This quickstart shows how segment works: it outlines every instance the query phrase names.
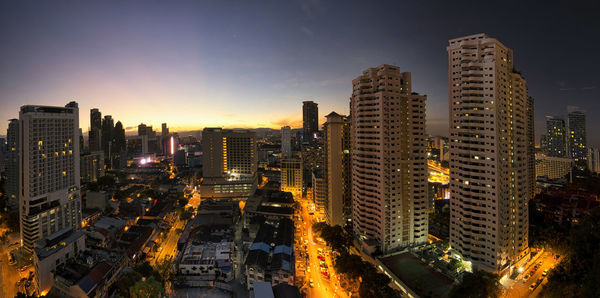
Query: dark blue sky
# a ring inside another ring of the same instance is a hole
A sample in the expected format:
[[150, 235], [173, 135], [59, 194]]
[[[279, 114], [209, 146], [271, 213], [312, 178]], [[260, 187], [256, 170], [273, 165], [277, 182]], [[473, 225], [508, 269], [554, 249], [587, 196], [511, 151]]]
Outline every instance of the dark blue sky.
[[413, 73], [413, 91], [428, 95], [428, 131], [433, 134], [446, 134], [448, 125], [447, 72], [446, 43], [451, 38], [484, 32], [513, 49], [516, 66], [526, 78], [531, 95], [536, 99], [537, 133], [541, 132], [544, 115], [564, 115], [569, 104], [588, 110], [588, 136], [592, 145], [600, 146], [600, 136], [594, 132], [600, 125], [600, 73], [600, 28], [599, 7], [571, 1], [499, 2], [471, 1], [460, 4], [455, 1], [304, 1], [124, 1], [2, 1], [0, 7], [0, 131], [5, 131], [8, 119], [17, 116], [18, 107], [24, 104], [64, 104], [73, 98], [80, 103], [80, 125], [85, 131], [89, 126], [89, 108], [96, 107], [131, 127], [143, 122], [157, 126], [166, 121], [175, 129], [188, 129], [209, 126], [251, 127], [260, 126], [277, 127], [286, 124], [299, 126], [302, 100], [313, 100], [319, 103], [321, 117], [332, 111], [347, 113], [352, 80], [366, 68], [385, 63], [393, 64]]

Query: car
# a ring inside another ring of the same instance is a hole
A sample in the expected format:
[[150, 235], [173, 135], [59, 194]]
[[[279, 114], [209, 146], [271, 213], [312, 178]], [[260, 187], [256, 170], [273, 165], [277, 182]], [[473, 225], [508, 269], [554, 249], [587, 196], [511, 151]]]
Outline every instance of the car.
[[523, 277], [523, 280], [526, 280], [530, 278], [530, 276], [531, 275], [527, 274]]
[[325, 259], [322, 255], [318, 255], [317, 258], [322, 261], [325, 261]]
[[29, 270], [29, 266], [27, 265], [25, 265], [19, 269], [22, 273], [23, 272], [27, 270], [28, 268]]
[[548, 270], [544, 270], [542, 274], [542, 276], [546, 276], [548, 274]]
[[536, 284], [534, 283], [535, 284], [531, 284], [529, 288], [530, 291], [532, 291], [536, 288]]
[[309, 282], [309, 285], [311, 288], [314, 287], [313, 279], [311, 278]]

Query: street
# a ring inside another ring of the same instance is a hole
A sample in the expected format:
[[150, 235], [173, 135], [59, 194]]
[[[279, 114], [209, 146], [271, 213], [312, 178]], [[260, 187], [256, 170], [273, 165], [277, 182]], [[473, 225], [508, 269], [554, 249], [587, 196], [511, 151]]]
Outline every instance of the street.
[[184, 229], [186, 223], [178, 219], [177, 219], [173, 226], [167, 233], [168, 233], [167, 237], [158, 244], [159, 246], [158, 250], [153, 261], [154, 264], [157, 264], [164, 259], [168, 257], [172, 259], [176, 256], [177, 250], [177, 243], [180, 236], [176, 229]]
[[[305, 275], [307, 276], [305, 284], [302, 288], [308, 287], [308, 297], [349, 297], [348, 294], [341, 290], [337, 276], [334, 271], [333, 261], [329, 249], [326, 245], [317, 242], [316, 238], [313, 234], [312, 229], [313, 222], [315, 222], [316, 214], [310, 215], [309, 211], [311, 203], [307, 200], [301, 200], [302, 212], [301, 211], [302, 221], [300, 228], [302, 237], [299, 251], [306, 245], [306, 251], [309, 255], [308, 266], [311, 270]], [[321, 260], [318, 259], [320, 249], [327, 265], [326, 271], [331, 276], [327, 279], [321, 270]], [[304, 263], [307, 260], [303, 257], [296, 257], [296, 261]], [[312, 280], [313, 284], [312, 288], [307, 284]]]
[[[515, 280], [510, 280], [505, 282], [506, 290], [503, 297], [512, 298], [537, 297], [539, 294], [543, 285], [547, 283], [547, 275], [543, 277], [543, 272], [546, 270], [550, 271], [553, 268], [560, 262], [560, 259], [556, 259], [552, 253], [548, 252], [543, 252], [541, 256], [536, 261], [531, 261], [523, 268], [523, 272], [519, 274]], [[535, 284], [537, 280], [544, 278], [541, 284], [535, 287], [533, 291], [530, 288], [531, 285]], [[537, 269], [534, 268], [538, 265]]]
[[[8, 247], [11, 245], [5, 244], [0, 244], [0, 268], [1, 272], [0, 277], [0, 297], [13, 297], [17, 294], [18, 290], [17, 285], [21, 278], [18, 270], [16, 265], [9, 265], [8, 260], [8, 254], [10, 250], [16, 247]], [[14, 234], [15, 237], [8, 237], [9, 240], [8, 243], [13, 243], [18, 241], [18, 235]]]

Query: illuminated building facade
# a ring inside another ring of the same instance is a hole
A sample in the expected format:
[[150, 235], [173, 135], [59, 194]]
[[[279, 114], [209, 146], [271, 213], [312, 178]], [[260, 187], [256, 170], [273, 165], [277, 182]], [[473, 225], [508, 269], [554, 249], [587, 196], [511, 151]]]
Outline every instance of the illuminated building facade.
[[256, 137], [255, 132], [248, 130], [230, 130], [218, 128], [205, 128], [202, 133], [203, 167], [203, 181], [201, 187], [202, 197], [224, 197], [228, 196], [235, 197], [243, 197], [249, 195], [256, 189], [258, 157], [256, 143]]
[[576, 165], [582, 169], [587, 167], [587, 154], [586, 129], [586, 118], [585, 111], [570, 106], [568, 113], [568, 157], [573, 159]]
[[280, 189], [281, 191], [290, 192], [296, 197], [302, 195], [303, 186], [303, 182], [302, 161], [299, 159], [281, 159], [281, 180]]
[[327, 121], [324, 125], [326, 159], [327, 183], [327, 199], [325, 209], [327, 224], [344, 226], [345, 222], [351, 216], [350, 205], [351, 207], [350, 158], [350, 123], [348, 117], [333, 112], [326, 116]]
[[401, 73], [399, 67], [390, 65], [382, 65], [365, 70], [362, 75], [353, 80], [353, 93], [351, 99], [351, 110], [352, 170], [352, 224], [354, 232], [363, 240], [371, 239], [376, 241], [382, 252], [386, 253], [426, 243], [428, 234], [427, 169], [425, 147], [425, 106], [426, 96], [411, 92], [411, 74], [407, 72]]
[[545, 146], [547, 155], [553, 157], [567, 157], [566, 129], [564, 120], [556, 117], [550, 116], [546, 116], [546, 129], [547, 133], [544, 140], [543, 145]]
[[503, 273], [528, 254], [528, 201], [532, 197], [533, 183], [533, 104], [523, 77], [514, 70], [512, 51], [497, 40], [484, 34], [478, 34], [450, 40], [447, 49], [449, 57], [448, 79], [450, 108], [450, 242], [452, 250], [478, 269]]
[[20, 229], [22, 243], [26, 250], [32, 251], [35, 241], [48, 236], [68, 227], [79, 228], [81, 221], [80, 175], [79, 129], [78, 106], [74, 101], [63, 107], [39, 106], [26, 105], [21, 107], [19, 117], [20, 134], [19, 139], [19, 161], [21, 174], [19, 183], [22, 187], [20, 194]]

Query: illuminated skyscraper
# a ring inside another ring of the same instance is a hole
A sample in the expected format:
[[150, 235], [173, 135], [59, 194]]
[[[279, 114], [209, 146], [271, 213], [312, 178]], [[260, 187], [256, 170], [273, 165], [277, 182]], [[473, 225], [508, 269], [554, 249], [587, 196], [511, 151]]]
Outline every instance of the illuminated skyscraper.
[[401, 73], [399, 67], [390, 65], [382, 65], [365, 70], [362, 75], [353, 80], [353, 93], [351, 98], [352, 180], [352, 225], [355, 233], [362, 239], [374, 239], [384, 253], [426, 243], [428, 235], [427, 186], [427, 169], [425, 147], [425, 105], [426, 97], [412, 92], [411, 81], [411, 74], [407, 72]]
[[479, 269], [504, 273], [528, 254], [528, 202], [532, 195], [533, 183], [533, 99], [529, 97], [526, 82], [514, 68], [512, 51], [497, 40], [484, 34], [478, 34], [450, 40], [447, 48], [449, 69], [448, 76], [450, 111], [450, 180], [451, 206], [450, 243], [453, 251]]
[[546, 152], [548, 156], [555, 157], [567, 157], [566, 129], [564, 120], [556, 117], [550, 116], [546, 116], [546, 129], [547, 133], [545, 138]]
[[575, 164], [580, 168], [584, 168], [587, 167], [587, 154], [586, 127], [586, 116], [584, 111], [576, 107], [568, 106], [568, 156], [573, 159]]
[[79, 129], [78, 106], [76, 102], [72, 102], [63, 107], [39, 106], [26, 105], [21, 107], [19, 117], [19, 160], [21, 176], [19, 185], [23, 186], [20, 192], [20, 217], [21, 239], [25, 249], [31, 251], [36, 240], [70, 227], [79, 229], [81, 221], [80, 175]]

